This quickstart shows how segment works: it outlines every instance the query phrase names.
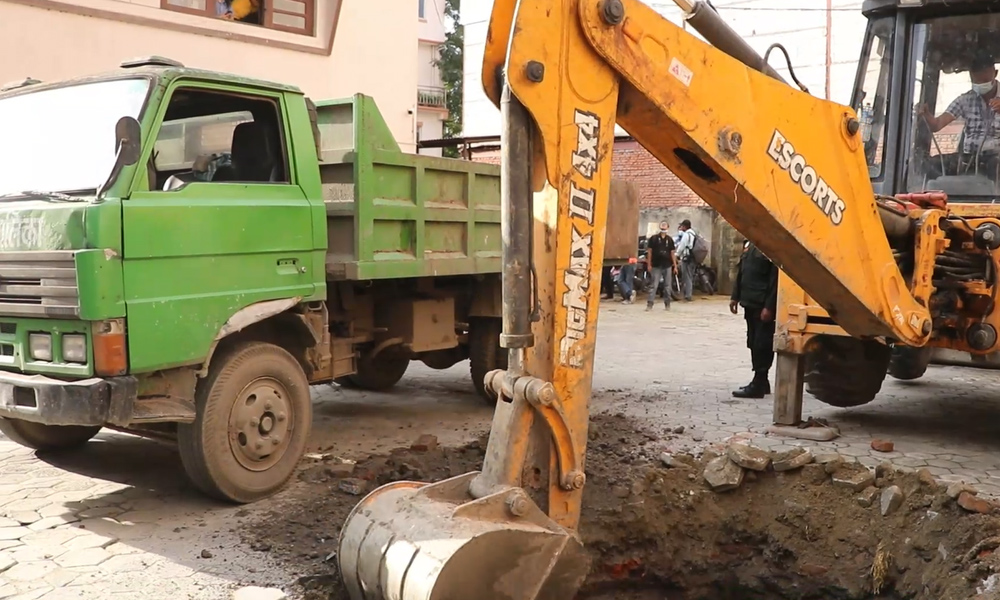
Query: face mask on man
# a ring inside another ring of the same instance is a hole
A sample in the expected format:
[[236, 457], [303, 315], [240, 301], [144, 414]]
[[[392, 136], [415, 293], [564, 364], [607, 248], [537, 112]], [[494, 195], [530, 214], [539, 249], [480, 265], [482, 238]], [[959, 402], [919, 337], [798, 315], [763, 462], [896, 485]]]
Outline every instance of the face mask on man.
[[973, 91], [982, 96], [986, 95], [992, 91], [995, 81], [993, 81], [986, 83], [973, 83], [971, 87]]

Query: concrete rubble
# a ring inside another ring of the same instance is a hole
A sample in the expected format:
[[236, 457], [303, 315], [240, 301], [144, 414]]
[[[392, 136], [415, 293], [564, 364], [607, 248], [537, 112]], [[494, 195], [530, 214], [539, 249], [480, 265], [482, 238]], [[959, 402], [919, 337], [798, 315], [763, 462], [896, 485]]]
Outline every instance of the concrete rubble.
[[756, 471], [765, 471], [771, 462], [770, 454], [766, 451], [756, 447], [741, 443], [734, 443], [728, 446], [727, 453], [728, 458], [736, 464], [745, 469]]
[[882, 516], [887, 516], [899, 508], [902, 504], [905, 498], [902, 489], [895, 484], [884, 489], [881, 494], [880, 503], [880, 507]]
[[781, 472], [794, 470], [805, 466], [813, 461], [812, 453], [808, 449], [800, 448], [780, 452], [772, 453], [771, 457], [772, 467], [774, 471]]
[[704, 479], [715, 491], [720, 492], [733, 490], [737, 488], [742, 484], [744, 477], [744, 470], [725, 456], [720, 456], [708, 463], [703, 474]]
[[875, 473], [862, 465], [854, 463], [850, 464], [842, 464], [839, 469], [834, 471], [832, 478], [834, 485], [845, 487], [855, 492], [859, 492], [875, 483]]

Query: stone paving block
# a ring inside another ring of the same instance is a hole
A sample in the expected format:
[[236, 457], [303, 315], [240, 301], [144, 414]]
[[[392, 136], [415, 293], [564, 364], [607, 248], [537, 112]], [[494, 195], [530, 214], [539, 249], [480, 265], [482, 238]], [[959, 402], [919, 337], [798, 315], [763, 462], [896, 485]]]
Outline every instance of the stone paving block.
[[926, 466], [926, 460], [924, 459], [915, 457], [911, 454], [907, 454], [907, 456], [892, 461], [895, 465], [913, 468], [918, 468]]
[[39, 509], [52, 503], [52, 501], [46, 498], [25, 498], [9, 503], [4, 503], [4, 508], [8, 511], [16, 512], [19, 511], [36, 511]]
[[938, 458], [927, 460], [928, 467], [936, 467], [946, 469], [948, 470], [961, 468], [961, 465], [956, 462], [951, 461]]
[[68, 515], [72, 515], [75, 511], [64, 504], [60, 503], [54, 503], [37, 510], [38, 514], [43, 518], [48, 517]]
[[111, 505], [103, 506], [85, 509], [76, 514], [81, 519], [87, 519], [103, 517], [114, 517], [123, 513], [124, 509]]
[[6, 517], [0, 517], [0, 528], [7, 527], [16, 527], [22, 524], [14, 519]]
[[0, 553], [0, 573], [4, 572], [17, 564], [17, 561], [13, 557], [13, 556], [7, 553]]
[[20, 563], [49, 560], [62, 553], [66, 550], [58, 545], [23, 545], [7, 551]]
[[105, 548], [111, 556], [117, 556], [132, 555], [142, 553], [139, 549], [125, 543], [119, 542], [110, 545]]
[[33, 531], [23, 526], [14, 526], [12, 527], [0, 527], [0, 541], [9, 540], [15, 540], [20, 539], [32, 533]]
[[24, 542], [28, 544], [39, 545], [49, 545], [58, 546], [79, 535], [83, 535], [87, 531], [70, 526], [65, 526], [41, 531], [34, 531], [28, 530], [29, 533], [20, 538]]
[[40, 588], [14, 596], [9, 600], [38, 600], [54, 589], [48, 586]]
[[55, 559], [56, 563], [61, 566], [66, 567], [96, 566], [112, 557], [107, 551], [100, 547], [96, 548], [90, 548], [70, 550]]
[[44, 581], [48, 584], [56, 588], [61, 588], [68, 585], [81, 575], [80, 573], [72, 571], [72, 570], [60, 567], [50, 573], [44, 577]]
[[75, 515], [69, 514], [62, 514], [64, 515], [45, 517], [27, 526], [33, 531], [42, 531], [75, 522], [79, 520]]
[[94, 533], [78, 536], [66, 542], [61, 546], [68, 550], [81, 550], [93, 548], [106, 548], [111, 545], [116, 543], [118, 539], [114, 537], [106, 536]]
[[42, 517], [35, 511], [13, 511], [7, 514], [17, 522], [23, 525], [28, 525], [40, 519]]
[[31, 581], [40, 580], [58, 568], [57, 564], [49, 560], [38, 561], [19, 563], [5, 571], [3, 575], [4, 579], [15, 582], [20, 581], [26, 582]]
[[11, 584], [0, 583], [0, 600], [6, 600], [14, 596], [18, 593], [17, 588]]
[[0, 542], [0, 551], [5, 550], [23, 545], [23, 543], [19, 540], [5, 540]]
[[157, 561], [154, 557], [146, 555], [132, 554], [128, 555], [122, 555], [112, 556], [106, 560], [101, 565], [101, 570], [107, 573], [139, 572], [146, 569]]

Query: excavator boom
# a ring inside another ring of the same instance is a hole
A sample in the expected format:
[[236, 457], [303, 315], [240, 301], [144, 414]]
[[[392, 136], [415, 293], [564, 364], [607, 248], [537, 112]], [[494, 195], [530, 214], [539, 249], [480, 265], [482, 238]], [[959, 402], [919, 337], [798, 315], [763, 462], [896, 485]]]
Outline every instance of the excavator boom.
[[[576, 593], [589, 568], [577, 533], [584, 487], [588, 420], [615, 127], [616, 122], [782, 268], [851, 335], [922, 346], [933, 330], [928, 306], [935, 255], [947, 245], [940, 226], [945, 212], [928, 209], [915, 227], [904, 212], [897, 235], [912, 236], [919, 251], [912, 274], [904, 278], [892, 255], [886, 215], [870, 185], [856, 114], [848, 108], [813, 97], [784, 83], [769, 67], [756, 63], [745, 44], [733, 43], [726, 49], [741, 61], [683, 31], [637, 0], [495, 0], [485, 51], [483, 85], [502, 113], [502, 155], [504, 331], [499, 342], [510, 351], [509, 369], [488, 374], [484, 383], [498, 398], [483, 470], [432, 484], [397, 482], [371, 492], [353, 511], [342, 531], [338, 553], [342, 576], [354, 600], [569, 599]], [[678, 0], [678, 4], [693, 11], [704, 5]]]

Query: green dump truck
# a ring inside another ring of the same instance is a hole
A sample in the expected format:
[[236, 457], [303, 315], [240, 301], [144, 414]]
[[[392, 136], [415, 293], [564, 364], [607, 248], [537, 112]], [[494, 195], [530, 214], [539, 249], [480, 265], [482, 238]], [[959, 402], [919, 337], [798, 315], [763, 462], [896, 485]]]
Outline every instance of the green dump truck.
[[311, 421], [310, 385], [328, 382], [373, 390], [395, 385], [413, 359], [443, 369], [470, 358], [473, 383], [480, 388], [486, 371], [504, 366], [505, 353], [500, 351], [500, 175], [497, 166], [401, 153], [373, 101], [365, 96], [313, 105], [297, 88], [188, 68], [165, 58], [128, 61], [112, 73], [53, 83], [24, 82], [0, 92], [0, 153], [6, 160], [0, 176], [0, 429], [8, 438], [38, 450], [68, 449], [86, 442], [103, 427], [176, 440], [186, 472], [199, 489], [221, 499], [246, 503], [274, 493], [287, 481], [305, 449]]

